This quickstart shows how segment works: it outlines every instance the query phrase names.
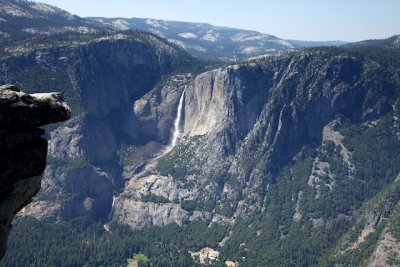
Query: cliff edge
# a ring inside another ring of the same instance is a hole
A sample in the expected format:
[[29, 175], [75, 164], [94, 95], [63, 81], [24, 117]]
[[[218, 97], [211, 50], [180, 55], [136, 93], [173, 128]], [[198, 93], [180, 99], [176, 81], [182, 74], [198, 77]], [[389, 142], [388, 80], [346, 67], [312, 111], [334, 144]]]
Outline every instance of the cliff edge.
[[4, 85], [0, 87], [0, 259], [4, 256], [7, 238], [11, 229], [11, 223], [14, 215], [31, 201], [32, 197], [36, 195], [40, 189], [41, 183], [41, 177], [46, 165], [47, 147], [47, 140], [42, 137], [45, 131], [37, 127], [52, 123], [60, 122], [71, 118], [71, 113], [70, 109], [64, 101], [62, 95], [57, 93], [26, 94], [14, 85]]

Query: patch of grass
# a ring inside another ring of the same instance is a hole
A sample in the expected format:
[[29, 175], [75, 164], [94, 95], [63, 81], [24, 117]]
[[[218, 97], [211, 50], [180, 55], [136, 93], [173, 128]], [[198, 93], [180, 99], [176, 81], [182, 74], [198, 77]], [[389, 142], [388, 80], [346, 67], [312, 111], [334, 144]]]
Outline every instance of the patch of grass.
[[133, 255], [133, 257], [127, 260], [128, 264], [138, 264], [135, 266], [140, 266], [141, 264], [145, 264], [149, 261], [147, 257], [142, 253], [137, 253]]

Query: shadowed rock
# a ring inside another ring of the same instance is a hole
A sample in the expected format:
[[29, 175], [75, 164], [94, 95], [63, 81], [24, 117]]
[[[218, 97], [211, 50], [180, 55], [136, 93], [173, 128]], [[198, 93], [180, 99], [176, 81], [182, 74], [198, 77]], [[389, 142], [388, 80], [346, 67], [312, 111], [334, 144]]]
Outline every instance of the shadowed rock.
[[64, 101], [60, 93], [49, 93], [27, 94], [23, 92], [14, 85], [5, 85], [0, 87], [0, 129], [27, 129], [41, 126], [52, 123], [63, 121], [71, 116], [70, 109]]
[[40, 189], [41, 181], [41, 177], [46, 165], [47, 147], [47, 141], [41, 136], [46, 132], [42, 129], [36, 128], [47, 124], [59, 122], [69, 119], [71, 116], [71, 111], [59, 93], [26, 94], [13, 85], [0, 86], [0, 259], [4, 256], [6, 240], [11, 229], [11, 223], [15, 214], [30, 202], [33, 196], [37, 194]]

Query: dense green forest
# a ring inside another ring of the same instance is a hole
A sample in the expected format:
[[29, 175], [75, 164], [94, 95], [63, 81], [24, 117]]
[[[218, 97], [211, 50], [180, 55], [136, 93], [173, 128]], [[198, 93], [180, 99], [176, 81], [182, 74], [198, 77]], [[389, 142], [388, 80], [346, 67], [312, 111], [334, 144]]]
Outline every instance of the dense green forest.
[[93, 266], [125, 266], [128, 259], [137, 253], [143, 253], [150, 261], [140, 266], [196, 266], [188, 251], [197, 251], [204, 247], [216, 247], [226, 234], [226, 227], [215, 225], [209, 225], [204, 222], [194, 222], [182, 227], [172, 224], [165, 227], [154, 227], [140, 231], [132, 231], [129, 227], [116, 224], [111, 224], [109, 232], [100, 224], [84, 218], [78, 218], [68, 222], [50, 223], [43, 222], [27, 217], [23, 217], [15, 222], [14, 229], [10, 237], [7, 254], [0, 266]]

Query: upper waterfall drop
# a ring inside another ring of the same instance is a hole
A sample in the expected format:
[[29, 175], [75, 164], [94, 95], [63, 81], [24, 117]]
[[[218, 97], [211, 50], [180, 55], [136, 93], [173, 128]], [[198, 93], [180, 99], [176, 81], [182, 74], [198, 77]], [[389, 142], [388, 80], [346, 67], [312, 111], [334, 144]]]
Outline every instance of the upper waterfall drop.
[[174, 131], [171, 143], [171, 145], [173, 148], [176, 144], [181, 134], [181, 124], [182, 112], [184, 96], [185, 96], [186, 86], [185, 87], [180, 98], [178, 107], [177, 111], [177, 115], [174, 124]]

